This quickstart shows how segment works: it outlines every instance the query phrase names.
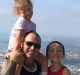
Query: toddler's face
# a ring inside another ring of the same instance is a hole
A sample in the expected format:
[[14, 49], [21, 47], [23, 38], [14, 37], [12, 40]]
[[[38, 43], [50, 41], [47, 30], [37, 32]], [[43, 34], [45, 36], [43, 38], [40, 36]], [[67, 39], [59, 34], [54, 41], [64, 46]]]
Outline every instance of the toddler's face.
[[60, 62], [62, 58], [63, 60], [64, 56], [63, 50], [61, 46], [62, 45], [60, 45], [57, 43], [52, 43], [49, 47], [48, 52], [48, 56], [50, 60], [56, 62]]
[[32, 8], [27, 8], [27, 10], [24, 10], [23, 13], [23, 17], [28, 20], [30, 20], [32, 18], [33, 12]]

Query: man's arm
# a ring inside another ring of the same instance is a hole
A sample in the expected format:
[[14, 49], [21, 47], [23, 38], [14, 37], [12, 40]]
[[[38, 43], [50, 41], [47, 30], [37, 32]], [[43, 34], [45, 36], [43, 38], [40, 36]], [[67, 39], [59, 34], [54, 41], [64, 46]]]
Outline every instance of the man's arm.
[[[7, 61], [7, 63], [5, 62], [3, 66], [2, 73], [1, 71], [2, 74], [1, 75], [19, 75], [19, 74], [17, 70], [16, 72], [17, 68], [19, 68], [20, 66], [19, 73], [21, 68], [21, 67], [24, 61], [24, 58], [22, 53], [18, 51], [15, 51], [10, 54], [10, 59], [5, 60]], [[9, 61], [8, 62], [8, 60], [9, 60]], [[18, 67], [17, 66], [18, 64]], [[18, 74], [17, 74], [17, 73], [18, 73]]]
[[41, 66], [41, 75], [47, 75], [48, 67], [48, 60], [46, 56], [39, 52], [35, 58], [40, 64]]

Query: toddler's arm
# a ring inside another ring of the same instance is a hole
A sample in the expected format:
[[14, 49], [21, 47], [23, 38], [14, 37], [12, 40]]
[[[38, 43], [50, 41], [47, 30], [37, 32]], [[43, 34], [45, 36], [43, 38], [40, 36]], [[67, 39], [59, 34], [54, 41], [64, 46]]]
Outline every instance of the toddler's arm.
[[[24, 30], [22, 29], [16, 29], [16, 34], [17, 32], [16, 37], [16, 38], [13, 44], [14, 45], [13, 50], [13, 51], [20, 50], [22, 49], [19, 49], [21, 45], [22, 39], [24, 36]], [[9, 59], [10, 57], [10, 53], [8, 53], [5, 55], [6, 56], [4, 57]]]
[[24, 30], [22, 29], [17, 29], [16, 32], [17, 33], [16, 38], [14, 42], [14, 44], [13, 51], [18, 50], [19, 50], [21, 42], [22, 42], [22, 39], [24, 35]]

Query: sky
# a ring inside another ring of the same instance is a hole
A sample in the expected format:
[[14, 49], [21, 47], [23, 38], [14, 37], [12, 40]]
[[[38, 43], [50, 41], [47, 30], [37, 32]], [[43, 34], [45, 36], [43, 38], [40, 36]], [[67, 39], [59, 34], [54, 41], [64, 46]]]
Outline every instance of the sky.
[[[80, 37], [80, 0], [32, 0], [34, 8], [33, 10], [33, 14], [32, 21], [36, 23], [37, 27], [37, 32], [41, 35], [48, 35], [55, 36], [70, 37]], [[0, 5], [0, 36], [9, 35], [10, 33], [10, 31], [14, 24], [18, 18], [17, 15], [16, 17], [13, 11], [14, 0], [1, 0]]]

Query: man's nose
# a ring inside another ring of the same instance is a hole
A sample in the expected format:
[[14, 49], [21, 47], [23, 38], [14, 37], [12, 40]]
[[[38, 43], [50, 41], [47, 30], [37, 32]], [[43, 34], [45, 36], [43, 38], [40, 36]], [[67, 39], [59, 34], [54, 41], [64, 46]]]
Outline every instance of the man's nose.
[[32, 50], [34, 50], [34, 46], [33, 45], [29, 48]]

